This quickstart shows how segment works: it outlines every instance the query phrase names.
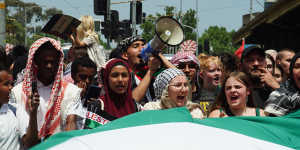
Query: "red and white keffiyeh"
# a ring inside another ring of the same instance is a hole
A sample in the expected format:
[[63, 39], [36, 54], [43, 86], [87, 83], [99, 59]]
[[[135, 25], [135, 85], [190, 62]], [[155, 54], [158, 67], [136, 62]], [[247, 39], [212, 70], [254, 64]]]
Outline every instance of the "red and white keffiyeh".
[[183, 51], [193, 51], [191, 52], [195, 53], [197, 49], [197, 43], [195, 41], [191, 40], [187, 40], [183, 42], [180, 46], [180, 50]]
[[178, 66], [180, 62], [192, 62], [196, 64], [200, 67], [200, 64], [198, 59], [192, 51], [180, 51], [178, 52], [174, 55], [170, 61], [170, 62], [176, 66]]
[[25, 70], [24, 78], [22, 88], [22, 99], [25, 103], [26, 105], [26, 109], [28, 109], [27, 105], [28, 99], [28, 98], [31, 94], [32, 90], [32, 82], [37, 80], [36, 79], [37, 73], [37, 69], [35, 65], [33, 65], [33, 61], [34, 55], [40, 46], [47, 42], [50, 42], [55, 48], [55, 49], [61, 53], [59, 61], [59, 65], [58, 69], [53, 85], [51, 92], [47, 110], [45, 117], [45, 121], [42, 126], [40, 130], [39, 135], [41, 137], [45, 137], [54, 133], [55, 130], [59, 127], [60, 123], [60, 105], [63, 98], [64, 90], [67, 83], [62, 81], [63, 65], [63, 54], [62, 49], [59, 42], [51, 38], [45, 37], [43, 37], [34, 42], [31, 47], [29, 51], [28, 59], [27, 64]]

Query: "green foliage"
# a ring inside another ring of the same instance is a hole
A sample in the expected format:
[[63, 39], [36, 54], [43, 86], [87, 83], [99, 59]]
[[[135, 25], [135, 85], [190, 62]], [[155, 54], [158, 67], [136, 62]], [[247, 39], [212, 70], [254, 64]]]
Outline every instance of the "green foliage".
[[232, 45], [232, 36], [234, 32], [235, 31], [228, 32], [225, 27], [211, 26], [209, 28], [205, 30], [201, 37], [199, 39], [199, 44], [204, 45], [204, 41], [207, 40], [210, 42], [210, 46], [211, 46], [214, 53], [227, 52], [233, 53], [237, 48]]
[[[41, 36], [45, 36], [46, 34], [40, 32], [42, 27], [40, 26], [29, 26], [32, 24], [36, 25], [37, 24], [45, 24], [54, 14], [58, 14], [63, 12], [62, 11], [55, 8], [44, 9], [42, 7], [35, 3], [30, 3], [24, 2], [20, 0], [5, 0], [6, 6], [6, 42], [9, 43], [16, 45], [19, 44], [25, 45], [25, 27], [26, 25], [27, 33], [27, 45], [25, 46], [30, 46], [32, 42], [41, 37]], [[64, 42], [62, 39], [62, 43]], [[54, 36], [49, 36], [52, 37]]]

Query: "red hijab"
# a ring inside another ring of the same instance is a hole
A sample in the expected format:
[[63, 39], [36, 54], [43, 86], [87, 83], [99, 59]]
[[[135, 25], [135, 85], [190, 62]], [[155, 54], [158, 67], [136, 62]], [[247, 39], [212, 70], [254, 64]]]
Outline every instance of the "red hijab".
[[[128, 64], [124, 61], [120, 59], [111, 59], [111, 60], [107, 62], [107, 63], [101, 71], [101, 78], [103, 82], [105, 93], [104, 95], [100, 97], [103, 100], [104, 104], [104, 110], [111, 115], [116, 117], [119, 118], [130, 114], [136, 112], [134, 101], [132, 97], [131, 82], [131, 77]], [[114, 92], [110, 89], [108, 81], [109, 79], [109, 75], [113, 67], [117, 66], [118, 65], [122, 65], [126, 67], [128, 71], [129, 75], [128, 86], [127, 92], [123, 94], [118, 94]]]

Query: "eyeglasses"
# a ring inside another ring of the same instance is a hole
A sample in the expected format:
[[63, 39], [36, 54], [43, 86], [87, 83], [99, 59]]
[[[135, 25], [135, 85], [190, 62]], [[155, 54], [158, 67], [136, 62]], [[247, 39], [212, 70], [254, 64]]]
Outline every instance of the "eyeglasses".
[[179, 69], [185, 69], [188, 64], [189, 69], [190, 68], [194, 68], [192, 69], [197, 68], [197, 65], [194, 63], [179, 63], [178, 68]]
[[273, 68], [273, 65], [271, 64], [267, 64], [266, 69], [271, 72]]
[[183, 86], [183, 88], [188, 88], [188, 83], [175, 83], [173, 84], [168, 85], [171, 86], [178, 90], [181, 90]]

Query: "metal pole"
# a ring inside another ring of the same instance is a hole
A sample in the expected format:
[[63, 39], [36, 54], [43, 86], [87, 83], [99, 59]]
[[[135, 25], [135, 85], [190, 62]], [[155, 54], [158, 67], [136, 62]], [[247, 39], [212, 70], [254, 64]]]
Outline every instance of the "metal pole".
[[[110, 0], [108, 0], [107, 3], [107, 12], [106, 10], [107, 14], [106, 15], [107, 21], [109, 24], [110, 26], [111, 24], [110, 25], [111, 21], [110, 5]], [[111, 48], [110, 43], [110, 34], [108, 34], [107, 41], [107, 46], [109, 50]]]
[[132, 24], [133, 32], [133, 36], [136, 36], [136, 0], [133, 0], [132, 3], [133, 4], [132, 9]]
[[182, 21], [182, 0], [180, 0], [180, 19], [179, 19], [181, 23]]
[[24, 23], [24, 32], [25, 30], [24, 36], [25, 40], [24, 38], [25, 43], [24, 45], [26, 48], [27, 44], [27, 37], [26, 39], [27, 31], [27, 24], [26, 26], [27, 22], [27, 17], [26, 10], [26, 6], [24, 6], [24, 13], [25, 17], [24, 20], [25, 18]]
[[1, 44], [4, 48], [5, 46], [5, 41], [6, 37], [5, 39], [6, 34], [5, 19], [5, 2], [4, 0], [0, 0], [0, 46]]
[[250, 0], [250, 22], [253, 18], [253, 13], [252, 15], [253, 11], [253, 0]]
[[196, 50], [197, 48], [196, 55], [198, 55], [198, 43], [199, 45], [198, 40], [199, 37], [198, 32], [198, 25], [199, 21], [198, 16], [199, 18], [198, 13], [198, 0], [196, 0], [196, 40], [197, 46]]

